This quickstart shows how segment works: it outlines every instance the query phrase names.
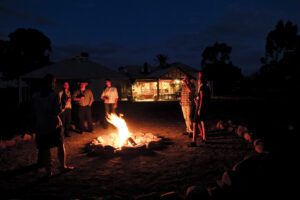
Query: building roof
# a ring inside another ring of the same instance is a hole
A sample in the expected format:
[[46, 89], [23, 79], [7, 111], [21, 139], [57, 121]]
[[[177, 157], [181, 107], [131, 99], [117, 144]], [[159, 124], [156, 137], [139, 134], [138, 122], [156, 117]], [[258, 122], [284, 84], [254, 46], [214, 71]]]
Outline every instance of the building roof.
[[47, 73], [53, 74], [56, 78], [65, 79], [88, 79], [111, 78], [122, 78], [125, 76], [113, 70], [107, 68], [101, 65], [94, 62], [88, 60], [87, 57], [73, 57], [75, 58], [68, 59], [52, 64], [49, 65], [26, 74], [20, 77], [23, 78], [40, 78], [44, 77]]
[[146, 73], [142, 70], [144, 69], [143, 66], [126, 66], [122, 68], [122, 73], [129, 78], [140, 79], [147, 79], [160, 78], [171, 71], [178, 68], [179, 69], [184, 73], [189, 75], [195, 78], [197, 77], [198, 70], [187, 65], [179, 62], [174, 62], [176, 63], [169, 64], [168, 67], [164, 68], [157, 66], [156, 67], [148, 66], [147, 67], [149, 71], [150, 72]]
[[168, 65], [170, 66], [166, 68], [159, 68], [150, 74], [146, 76], [150, 78], [159, 78], [166, 74], [174, 69], [178, 68], [184, 72], [185, 73], [195, 78], [197, 77], [198, 70], [182, 63], [178, 62]]
[[146, 67], [148, 72], [144, 72], [145, 68], [144, 66], [134, 65], [127, 65], [122, 68], [121, 73], [130, 78], [144, 78], [149, 74], [157, 69], [158, 67], [149, 66], [149, 65]]

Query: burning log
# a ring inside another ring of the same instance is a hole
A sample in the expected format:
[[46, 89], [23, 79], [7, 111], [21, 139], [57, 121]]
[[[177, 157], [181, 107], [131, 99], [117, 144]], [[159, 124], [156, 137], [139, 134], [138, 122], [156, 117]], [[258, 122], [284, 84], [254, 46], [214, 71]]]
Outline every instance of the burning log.
[[132, 146], [136, 146], [137, 145], [136, 142], [131, 138], [133, 137], [129, 137], [127, 140], [127, 144], [129, 142]]

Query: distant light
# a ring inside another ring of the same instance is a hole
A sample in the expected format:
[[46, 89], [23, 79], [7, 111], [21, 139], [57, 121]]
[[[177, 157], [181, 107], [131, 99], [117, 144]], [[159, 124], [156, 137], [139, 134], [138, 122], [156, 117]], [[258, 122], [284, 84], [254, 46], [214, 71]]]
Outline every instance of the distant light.
[[177, 84], [180, 83], [180, 80], [176, 79], [174, 80], [176, 84], [177, 82]]

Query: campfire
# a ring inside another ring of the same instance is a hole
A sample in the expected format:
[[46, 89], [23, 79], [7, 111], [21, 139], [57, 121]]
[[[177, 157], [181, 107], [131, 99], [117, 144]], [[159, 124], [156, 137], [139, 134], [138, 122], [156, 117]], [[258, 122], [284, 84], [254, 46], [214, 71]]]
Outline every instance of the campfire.
[[122, 114], [119, 116], [115, 114], [111, 114], [107, 116], [107, 121], [116, 127], [119, 133], [111, 133], [105, 136], [100, 136], [92, 140], [88, 145], [88, 153], [120, 153], [137, 152], [149, 149], [156, 149], [161, 148], [165, 137], [160, 136], [156, 136], [151, 133], [134, 133], [134, 134], [130, 132], [124, 119]]

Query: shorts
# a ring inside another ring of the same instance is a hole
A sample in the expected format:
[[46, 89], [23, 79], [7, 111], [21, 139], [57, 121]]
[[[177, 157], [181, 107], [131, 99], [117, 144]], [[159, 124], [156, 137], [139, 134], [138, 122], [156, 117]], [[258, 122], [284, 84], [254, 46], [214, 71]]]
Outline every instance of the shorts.
[[206, 121], [207, 117], [207, 110], [206, 109], [202, 109], [200, 112], [200, 115], [198, 115], [197, 111], [195, 111], [194, 118], [193, 122], [196, 123], [200, 123], [202, 121]]

